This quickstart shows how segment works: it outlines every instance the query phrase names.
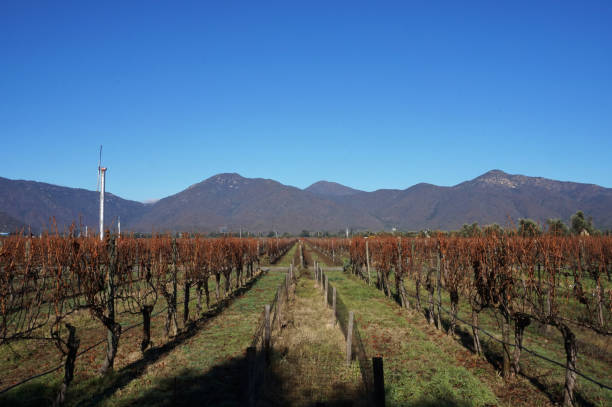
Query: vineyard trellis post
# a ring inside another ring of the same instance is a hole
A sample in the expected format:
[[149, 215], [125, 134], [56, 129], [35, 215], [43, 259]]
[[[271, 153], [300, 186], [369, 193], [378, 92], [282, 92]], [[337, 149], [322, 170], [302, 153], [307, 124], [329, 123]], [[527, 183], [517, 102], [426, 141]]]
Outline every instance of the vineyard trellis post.
[[333, 288], [332, 286], [332, 304], [334, 319], [334, 326], [335, 326], [337, 322], [336, 311], [336, 297], [337, 293], [335, 285]]
[[255, 383], [256, 379], [256, 347], [248, 347], [246, 351], [247, 365], [247, 385], [246, 400], [247, 406], [252, 407], [256, 406], [255, 399], [255, 393], [256, 387]]
[[441, 256], [438, 251], [436, 261], [437, 259], [437, 265], [436, 269], [437, 275], [437, 294], [438, 298], [437, 305], [437, 317], [436, 321], [437, 329], [442, 330], [441, 317]]
[[353, 334], [354, 316], [354, 312], [349, 310], [348, 321], [347, 333], [346, 340], [346, 354], [347, 366], [350, 366], [352, 358], [352, 338]]
[[328, 277], [325, 273], [324, 276], [324, 293], [323, 300], [324, 298], [324, 303], [327, 307], [328, 303], [328, 296], [329, 288]]
[[270, 352], [271, 329], [270, 318], [270, 305], [266, 304], [264, 307], [265, 320], [264, 325], [264, 339], [263, 348], [265, 353], [266, 361], [269, 362]]
[[366, 261], [368, 277], [368, 285], [371, 285], [371, 276], [370, 263], [369, 246], [368, 241], [366, 236], [365, 248], [366, 246]]
[[373, 357], [372, 360], [373, 371], [374, 393], [374, 405], [377, 407], [384, 407], [385, 405], [384, 375], [383, 362], [383, 357]]

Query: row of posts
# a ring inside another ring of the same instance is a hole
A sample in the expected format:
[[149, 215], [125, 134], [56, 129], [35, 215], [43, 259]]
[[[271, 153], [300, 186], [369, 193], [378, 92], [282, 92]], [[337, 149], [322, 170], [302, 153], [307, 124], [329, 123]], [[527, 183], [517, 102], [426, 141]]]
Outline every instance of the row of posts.
[[[385, 407], [384, 377], [383, 357], [373, 357], [372, 362], [374, 387], [373, 396], [373, 405], [377, 407]], [[328, 306], [329, 284], [328, 277], [323, 271], [318, 262], [314, 262], [315, 277], [315, 287], [319, 286], [323, 292], [324, 305]], [[348, 316], [348, 322], [346, 338], [346, 360], [347, 366], [350, 366], [353, 356], [352, 351], [352, 347], [354, 324], [354, 311], [349, 311]], [[334, 324], [337, 324], [337, 313], [336, 302], [337, 294], [336, 287], [332, 287], [332, 302], [331, 306], [333, 310], [334, 318]]]
[[[248, 367], [247, 368], [247, 389], [246, 402], [249, 407], [254, 407], [256, 404], [256, 395], [257, 391], [255, 383], [257, 379], [256, 347], [248, 347], [246, 354]], [[271, 306], [267, 303], [264, 307], [264, 318], [263, 341], [262, 349], [264, 353], [265, 363], [267, 367], [270, 363], [271, 333]], [[283, 290], [287, 301], [289, 297], [289, 288], [294, 278], [293, 263], [291, 263], [288, 271], [285, 277], [284, 288], [278, 292], [277, 307], [277, 320], [280, 330], [281, 322], [281, 295]]]

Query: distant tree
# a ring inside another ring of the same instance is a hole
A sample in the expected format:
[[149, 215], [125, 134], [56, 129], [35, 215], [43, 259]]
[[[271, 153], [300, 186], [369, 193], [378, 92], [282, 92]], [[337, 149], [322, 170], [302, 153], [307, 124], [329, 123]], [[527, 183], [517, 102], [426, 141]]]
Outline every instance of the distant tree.
[[569, 229], [560, 219], [552, 218], [547, 220], [548, 232], [550, 234], [552, 234], [558, 236], [564, 236], [568, 234], [569, 234]]
[[274, 231], [269, 231], [267, 235], [267, 237], [275, 237], [276, 235]]
[[300, 234], [300, 237], [308, 237], [310, 236], [310, 232], [307, 230], [302, 230]]
[[494, 224], [487, 225], [483, 227], [483, 233], [487, 236], [499, 236], [504, 234], [504, 231], [499, 224], [494, 223]]
[[542, 232], [540, 227], [534, 220], [530, 219], [519, 219], [518, 234], [523, 237], [540, 235]]
[[464, 224], [459, 232], [460, 235], [464, 237], [472, 237], [480, 235], [481, 231], [481, 230], [477, 222], [475, 222], [470, 225], [466, 224]]
[[589, 234], [594, 234], [596, 231], [593, 225], [592, 218], [590, 217], [586, 218], [583, 212], [579, 210], [571, 217], [571, 232], [577, 235], [583, 233], [584, 230]]

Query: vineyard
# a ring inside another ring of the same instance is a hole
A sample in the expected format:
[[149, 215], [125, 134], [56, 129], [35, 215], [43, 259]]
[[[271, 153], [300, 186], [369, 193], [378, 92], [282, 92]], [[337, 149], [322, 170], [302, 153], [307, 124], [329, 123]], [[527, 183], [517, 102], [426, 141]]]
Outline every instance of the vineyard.
[[[388, 405], [419, 405], [417, 397], [427, 397], [435, 377], [445, 377], [455, 401], [470, 405], [609, 405], [612, 401], [612, 361], [609, 346], [612, 329], [612, 237], [563, 237], [546, 235], [527, 237], [497, 233], [471, 237], [412, 238], [391, 236], [303, 239], [247, 238], [155, 235], [151, 239], [109, 235], [102, 240], [69, 234], [34, 237], [13, 236], [0, 240], [0, 403], [27, 405], [109, 405], [134, 403], [126, 394], [148, 404], [170, 405], [182, 396], [200, 401], [205, 388], [209, 402], [239, 405], [244, 379], [226, 380], [229, 370], [240, 372], [245, 351], [254, 332], [262, 333], [263, 304], [272, 304], [275, 324], [272, 341], [290, 348], [272, 351], [272, 365], [265, 375], [276, 374], [276, 389], [290, 381], [291, 404], [309, 405], [317, 394], [336, 394], [325, 387], [327, 382], [363, 393], [353, 370], [337, 363], [324, 368], [325, 362], [344, 359], [339, 337], [348, 336], [345, 320], [350, 310], [360, 331], [361, 352], [369, 357], [384, 356]], [[309, 277], [325, 289], [325, 304], [333, 308], [337, 321], [324, 329], [316, 325], [317, 315], [327, 315], [311, 284], [298, 280]], [[259, 405], [273, 405], [278, 391], [265, 385]], [[284, 361], [290, 359], [309, 380], [294, 377]], [[317, 261], [328, 271], [307, 273]], [[366, 357], [360, 356], [360, 371], [369, 373]], [[283, 288], [286, 292], [281, 308], [273, 309]], [[160, 381], [160, 390], [150, 393], [152, 380]], [[322, 360], [314, 356], [324, 347], [327, 356]], [[315, 383], [322, 387], [317, 392], [307, 387]], [[292, 353], [291, 346], [299, 346], [299, 353]], [[299, 401], [302, 393], [312, 399]]]
[[[85, 374], [91, 377], [91, 371], [98, 371], [103, 376], [113, 369], [122, 339], [129, 330], [142, 326], [141, 336], [129, 338], [142, 355], [155, 343], [170, 342], [208, 313], [218, 312], [227, 302], [261, 274], [260, 267], [263, 263], [275, 263], [295, 242], [290, 239], [240, 239], [232, 238], [204, 239], [197, 236], [176, 238], [164, 235], [143, 239], [107, 235], [105, 239], [77, 237], [71, 236], [45, 235], [39, 238], [15, 236], [2, 240], [0, 251], [0, 345], [12, 355], [7, 357], [9, 375], [1, 377], [2, 394], [40, 375], [40, 359], [48, 361], [53, 350], [63, 363], [42, 373], [52, 373], [63, 367], [64, 374], [55, 399], [56, 404], [63, 403], [69, 386], [74, 378], [77, 357], [88, 365]], [[153, 324], [153, 318], [163, 315], [163, 323]], [[30, 356], [23, 362], [22, 353]], [[98, 347], [105, 344], [104, 353]], [[190, 304], [196, 301], [194, 310]]]
[[[552, 398], [562, 401], [564, 405], [574, 405], [579, 402], [604, 404], [611, 403], [612, 369], [609, 341], [612, 330], [612, 239], [608, 237], [570, 237], [542, 236], [529, 238], [502, 234], [492, 234], [473, 238], [451, 237], [424, 238], [374, 237], [347, 240], [319, 239], [312, 242], [328, 258], [343, 256], [348, 259], [345, 269], [383, 292], [386, 297], [394, 299], [403, 308], [422, 312], [429, 323], [453, 336], [458, 335], [471, 350], [492, 360], [504, 378], [509, 379], [522, 374], [526, 377], [533, 375], [533, 361], [523, 362], [524, 354], [528, 353], [551, 370], [538, 379], [540, 386], [553, 393]], [[558, 378], [548, 377], [555, 367], [564, 367]], [[581, 391], [575, 391], [578, 377], [583, 385]], [[526, 346], [527, 342], [537, 348], [537, 353]], [[487, 340], [486, 349], [483, 343], [483, 335]], [[459, 322], [464, 328], [459, 332]]]

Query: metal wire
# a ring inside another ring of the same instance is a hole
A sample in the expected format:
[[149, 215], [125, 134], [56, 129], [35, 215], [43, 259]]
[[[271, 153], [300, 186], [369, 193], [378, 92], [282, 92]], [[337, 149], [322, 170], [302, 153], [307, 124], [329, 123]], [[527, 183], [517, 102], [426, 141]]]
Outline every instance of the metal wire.
[[[368, 356], [363, 342], [361, 336], [357, 319], [353, 319], [353, 327], [351, 347], [351, 351], [358, 363], [364, 387], [367, 394], [371, 393], [374, 387], [373, 373], [371, 360]], [[335, 317], [346, 339], [347, 338], [349, 313], [348, 308], [344, 302], [338, 290], [336, 288], [336, 304]], [[327, 293], [323, 293], [326, 297], [327, 302], [330, 306], [333, 305], [333, 285], [329, 281], [328, 276], [322, 271], [322, 281], [328, 280], [328, 289]]]
[[[10, 386], [0, 390], [0, 395], [5, 393], [30, 381], [35, 379], [52, 373], [64, 367], [63, 362], [62, 364], [43, 372], [36, 374]], [[77, 357], [78, 357], [105, 343], [106, 339], [100, 341], [77, 353]], [[144, 324], [142, 321], [135, 324], [127, 326], [122, 324], [122, 334], [131, 330]], [[151, 314], [151, 318], [155, 317], [168, 310], [167, 306], [156, 312]], [[254, 275], [251, 281], [258, 278], [264, 273], [259, 273], [261, 274]], [[194, 301], [198, 298], [196, 296], [188, 302], [190, 303]]]

